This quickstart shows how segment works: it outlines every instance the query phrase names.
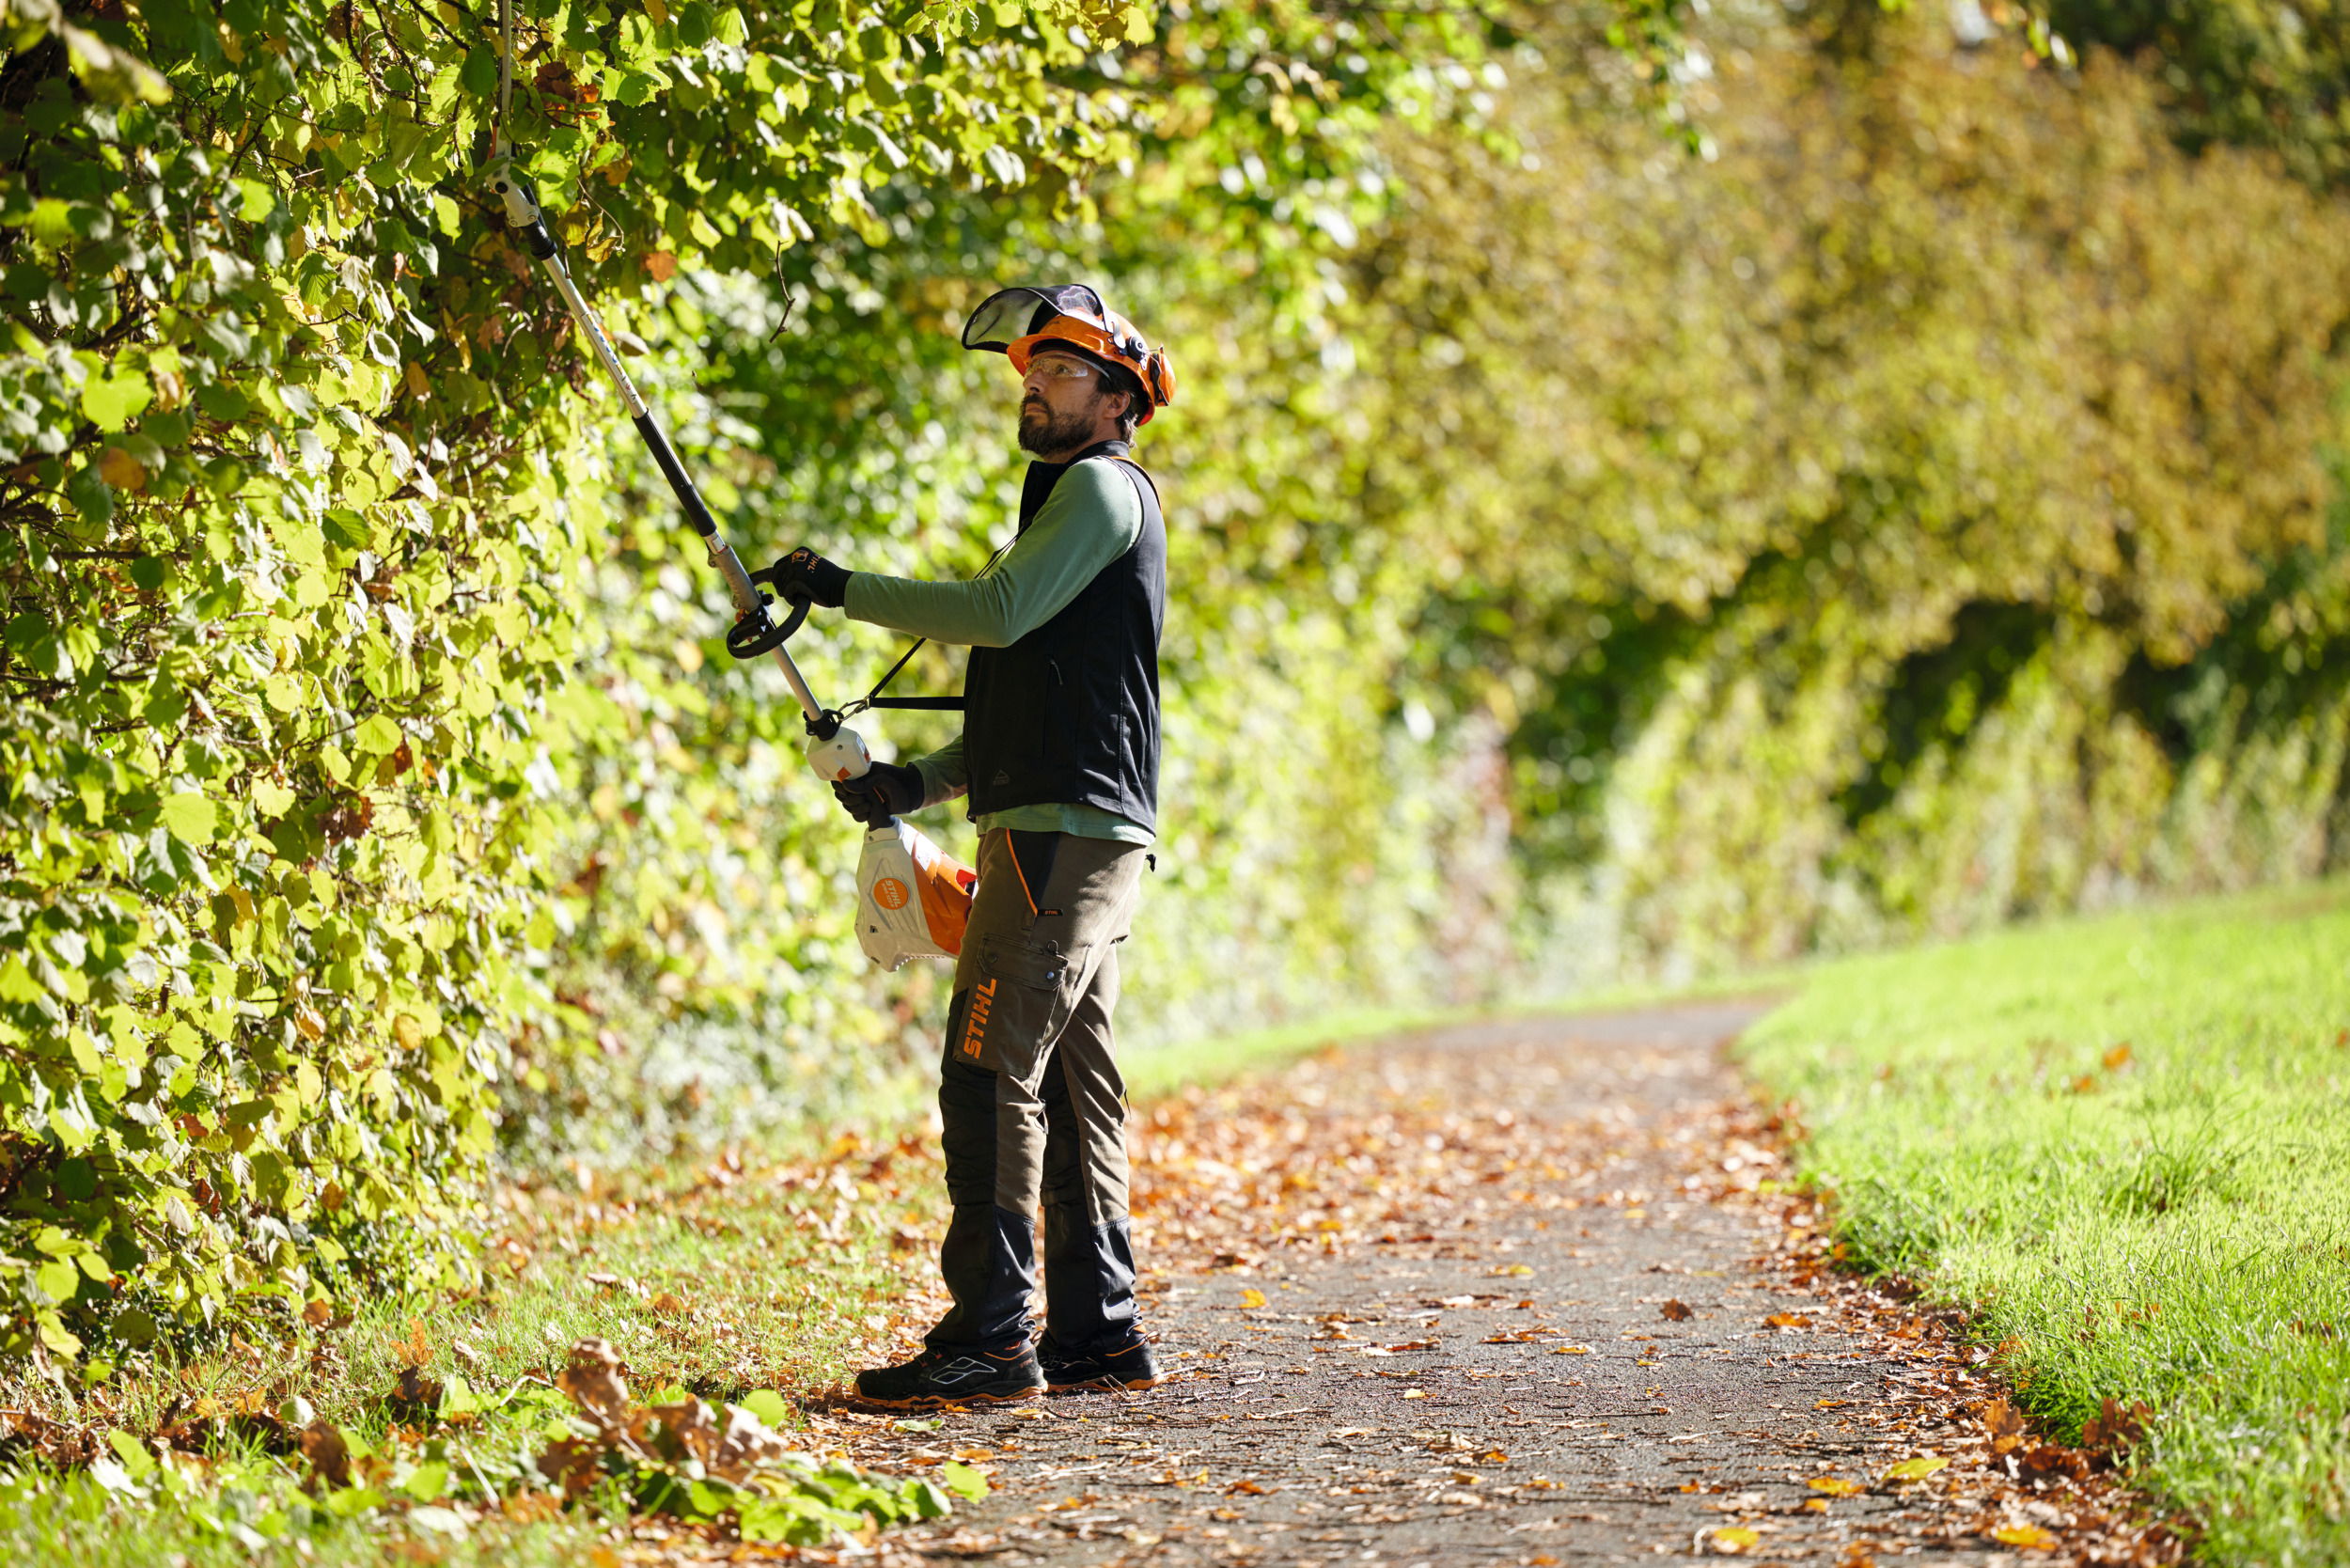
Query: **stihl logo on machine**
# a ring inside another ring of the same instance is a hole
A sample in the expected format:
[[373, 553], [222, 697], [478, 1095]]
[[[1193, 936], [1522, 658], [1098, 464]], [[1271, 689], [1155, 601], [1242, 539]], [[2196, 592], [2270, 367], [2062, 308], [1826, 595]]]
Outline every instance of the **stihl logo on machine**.
[[875, 882], [872, 888], [873, 900], [884, 909], [896, 910], [904, 908], [910, 898], [909, 890], [904, 883], [893, 877], [884, 877]]
[[965, 1031], [961, 1045], [962, 1053], [974, 1058], [980, 1055], [985, 1027], [992, 1009], [992, 1002], [997, 981], [992, 978], [979, 983], [973, 991], [967, 1015]]

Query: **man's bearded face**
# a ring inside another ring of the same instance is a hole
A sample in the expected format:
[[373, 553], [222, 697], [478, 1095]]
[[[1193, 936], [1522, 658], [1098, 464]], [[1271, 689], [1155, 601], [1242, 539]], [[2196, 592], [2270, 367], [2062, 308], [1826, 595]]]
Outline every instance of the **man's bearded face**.
[[[1099, 368], [1072, 355], [1039, 353], [1025, 382], [1018, 421], [1018, 444], [1023, 450], [1038, 455], [1060, 454], [1088, 443], [1097, 429], [1105, 397], [1112, 396]], [[1075, 376], [1054, 376], [1049, 369], [1071, 366], [1084, 372]]]

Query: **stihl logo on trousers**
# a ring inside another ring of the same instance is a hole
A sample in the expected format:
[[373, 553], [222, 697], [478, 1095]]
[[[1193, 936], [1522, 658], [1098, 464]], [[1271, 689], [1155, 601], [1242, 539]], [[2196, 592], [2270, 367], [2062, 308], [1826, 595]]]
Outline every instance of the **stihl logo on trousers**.
[[992, 1009], [992, 1003], [997, 981], [992, 978], [977, 985], [973, 991], [966, 1017], [966, 1028], [961, 1043], [961, 1050], [966, 1057], [977, 1058], [980, 1055], [985, 1027]]

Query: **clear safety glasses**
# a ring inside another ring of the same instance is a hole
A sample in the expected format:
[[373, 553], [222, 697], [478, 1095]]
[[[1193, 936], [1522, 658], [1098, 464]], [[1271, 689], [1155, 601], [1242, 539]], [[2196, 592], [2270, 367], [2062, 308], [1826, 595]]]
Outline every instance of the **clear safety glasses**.
[[1091, 379], [1100, 374], [1093, 366], [1061, 353], [1040, 353], [1031, 359], [1024, 380], [1032, 379], [1042, 381], [1073, 382]]

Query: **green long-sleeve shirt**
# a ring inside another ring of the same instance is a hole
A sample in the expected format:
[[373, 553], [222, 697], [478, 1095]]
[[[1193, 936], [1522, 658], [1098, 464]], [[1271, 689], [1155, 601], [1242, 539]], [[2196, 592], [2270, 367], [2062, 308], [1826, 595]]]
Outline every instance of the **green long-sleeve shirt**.
[[[853, 619], [946, 643], [997, 648], [1009, 646], [1058, 614], [1099, 572], [1133, 547], [1142, 528], [1142, 508], [1132, 478], [1112, 460], [1080, 462], [1062, 476], [1026, 529], [993, 566], [970, 581], [928, 581], [858, 572], [849, 577], [844, 610]], [[1048, 831], [1145, 844], [1153, 839], [1148, 827], [1097, 808], [1070, 803], [1023, 806], [974, 819], [982, 834], [996, 827]], [[914, 763], [925, 784], [925, 807], [960, 797], [968, 786], [961, 736]]]

